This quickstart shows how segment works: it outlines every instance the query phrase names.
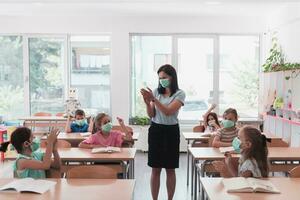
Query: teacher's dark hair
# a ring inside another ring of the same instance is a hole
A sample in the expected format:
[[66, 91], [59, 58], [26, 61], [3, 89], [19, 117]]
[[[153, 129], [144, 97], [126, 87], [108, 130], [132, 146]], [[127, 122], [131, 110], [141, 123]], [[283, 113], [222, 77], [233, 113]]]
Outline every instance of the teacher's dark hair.
[[[164, 64], [166, 65], [163, 65], [158, 69], [157, 74], [160, 74], [158, 73], [163, 72], [172, 77], [171, 80], [170, 86], [171, 96], [179, 89], [178, 85], [177, 74], [175, 69], [172, 65], [168, 64]], [[160, 83], [158, 83], [158, 93], [160, 94], [164, 94], [166, 89], [162, 87]]]

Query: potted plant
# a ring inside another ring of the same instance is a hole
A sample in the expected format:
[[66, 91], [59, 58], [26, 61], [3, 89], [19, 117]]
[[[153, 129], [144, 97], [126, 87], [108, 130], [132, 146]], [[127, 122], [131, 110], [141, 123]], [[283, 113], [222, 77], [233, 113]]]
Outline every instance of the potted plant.
[[131, 117], [129, 120], [129, 124], [132, 125], [142, 125], [140, 126], [150, 125], [150, 119], [148, 117], [140, 116], [134, 116], [136, 117]]

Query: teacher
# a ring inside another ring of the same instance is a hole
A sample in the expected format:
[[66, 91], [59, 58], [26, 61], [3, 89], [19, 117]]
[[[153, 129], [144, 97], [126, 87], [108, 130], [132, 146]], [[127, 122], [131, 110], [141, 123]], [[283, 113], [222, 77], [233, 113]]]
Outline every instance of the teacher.
[[175, 192], [176, 180], [175, 168], [179, 168], [179, 155], [180, 133], [178, 121], [178, 113], [180, 108], [184, 105], [185, 95], [184, 91], [179, 89], [178, 84], [176, 71], [174, 67], [168, 64], [167, 64], [160, 67], [157, 73], [159, 79], [158, 88], [152, 92], [149, 88], [140, 90], [147, 108], [147, 113], [151, 120], [151, 124], [148, 135], [148, 143], [149, 147], [148, 152], [148, 164], [152, 169], [150, 185], [151, 185], [151, 191], [153, 200], [157, 200], [160, 186], [160, 179], [161, 169], [165, 167], [167, 178], [166, 182], [168, 195], [168, 200], [172, 200]]

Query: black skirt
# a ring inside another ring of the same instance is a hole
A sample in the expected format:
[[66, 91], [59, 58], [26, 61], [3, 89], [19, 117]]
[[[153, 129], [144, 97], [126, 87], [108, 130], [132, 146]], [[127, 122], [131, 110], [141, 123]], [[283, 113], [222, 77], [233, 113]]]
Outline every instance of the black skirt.
[[159, 168], [174, 169], [179, 167], [179, 153], [180, 135], [179, 126], [178, 124], [174, 125], [167, 125], [159, 124], [152, 122], [149, 129], [148, 140], [148, 165], [153, 168]]

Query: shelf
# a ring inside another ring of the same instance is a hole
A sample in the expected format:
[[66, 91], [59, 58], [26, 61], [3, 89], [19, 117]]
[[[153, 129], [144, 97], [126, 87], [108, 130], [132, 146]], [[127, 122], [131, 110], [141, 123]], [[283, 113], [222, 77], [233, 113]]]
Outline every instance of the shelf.
[[300, 121], [291, 120], [277, 116], [269, 115], [265, 115], [266, 117], [270, 117], [277, 120], [281, 120], [290, 124], [297, 125], [299, 125], [300, 127]]

